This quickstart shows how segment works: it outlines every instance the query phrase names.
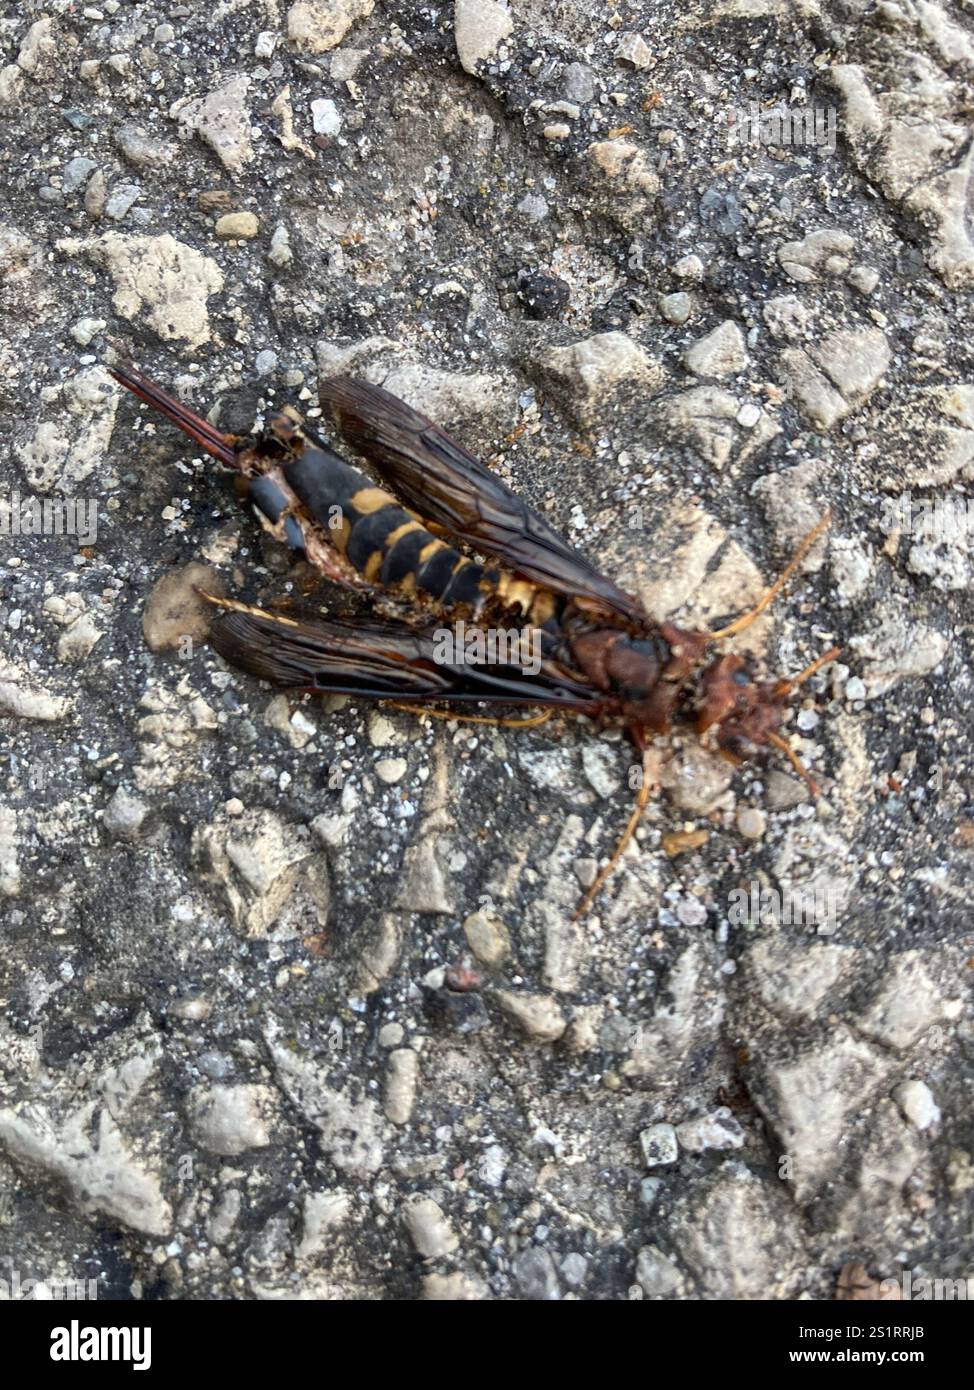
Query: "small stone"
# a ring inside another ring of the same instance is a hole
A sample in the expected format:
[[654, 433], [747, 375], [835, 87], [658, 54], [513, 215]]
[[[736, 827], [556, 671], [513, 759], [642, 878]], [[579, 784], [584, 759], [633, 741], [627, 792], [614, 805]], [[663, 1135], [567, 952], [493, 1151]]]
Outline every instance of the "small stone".
[[469, 946], [475, 957], [484, 964], [492, 968], [499, 966], [511, 954], [511, 946], [508, 932], [504, 923], [486, 911], [479, 911], [469, 915], [462, 925]]
[[440, 1206], [431, 1197], [415, 1196], [407, 1203], [404, 1215], [404, 1221], [411, 1239], [419, 1254], [426, 1258], [435, 1258], [449, 1254], [458, 1248], [459, 1242]]
[[649, 66], [652, 61], [652, 52], [641, 35], [633, 32], [627, 32], [619, 35], [615, 50], [616, 61], [622, 66], [634, 69], [643, 69]]
[[695, 282], [700, 282], [704, 274], [704, 264], [700, 257], [695, 254], [688, 254], [677, 261], [672, 268], [673, 274], [682, 279], [686, 279]]
[[24, 77], [23, 70], [16, 64], [8, 64], [0, 68], [0, 108], [10, 108], [17, 104], [23, 91], [24, 85]]
[[276, 368], [278, 360], [277, 353], [272, 349], [263, 349], [257, 356], [255, 360], [255, 370], [258, 377], [265, 377], [270, 375]]
[[127, 161], [137, 167], [162, 167], [169, 163], [174, 155], [173, 149], [167, 142], [150, 137], [143, 128], [134, 123], [126, 123], [115, 132], [115, 143]]
[[401, 1045], [406, 1035], [403, 1025], [397, 1022], [391, 1022], [383, 1025], [379, 1032], [378, 1037], [379, 1045], [388, 1048], [396, 1048]]
[[568, 345], [543, 348], [533, 363], [560, 396], [578, 423], [588, 426], [611, 394], [623, 387], [653, 393], [661, 387], [665, 379], [662, 367], [645, 349], [622, 333], [613, 331], [595, 335]]
[[335, 1190], [309, 1193], [304, 1198], [302, 1238], [295, 1251], [297, 1259], [309, 1259], [325, 1253], [334, 1239], [333, 1230], [347, 1220], [352, 1208], [352, 1199], [347, 1192]]
[[494, 997], [506, 1015], [521, 1027], [526, 1035], [542, 1042], [552, 1042], [561, 1037], [565, 1030], [567, 1022], [557, 1002], [550, 996], [542, 994], [504, 990], [495, 992]]
[[273, 31], [260, 31], [255, 42], [254, 54], [259, 59], [265, 60], [272, 58], [277, 42], [277, 34]]
[[70, 663], [79, 663], [85, 659], [100, 639], [102, 635], [102, 631], [92, 614], [83, 612], [69, 625], [59, 638], [57, 652], [59, 660]]
[[910, 1079], [898, 1086], [893, 1093], [894, 1098], [905, 1118], [919, 1130], [925, 1130], [938, 1123], [941, 1118], [941, 1112], [928, 1085], [920, 1079]]
[[0, 806], [0, 897], [15, 897], [20, 893], [21, 877], [18, 863], [17, 848], [18, 833], [17, 826], [17, 813], [9, 808]]
[[739, 833], [747, 839], [758, 840], [764, 836], [766, 829], [766, 817], [760, 809], [749, 807], [739, 807], [736, 813], [736, 823]]
[[479, 64], [490, 62], [503, 42], [509, 37], [513, 28], [513, 19], [508, 6], [500, 0], [456, 0], [454, 11], [454, 33], [457, 52], [464, 70], [471, 75], [477, 74]]
[[545, 139], [552, 142], [565, 139], [569, 137], [571, 133], [571, 129], [565, 122], [547, 124], [543, 129], [542, 133]]
[[409, 1048], [398, 1048], [390, 1053], [387, 1065], [384, 1113], [391, 1123], [402, 1126], [409, 1122], [414, 1107], [419, 1073], [419, 1059], [417, 1053]]
[[274, 1093], [269, 1087], [260, 1085], [216, 1085], [211, 1087], [198, 1087], [191, 1095], [189, 1104], [191, 1129], [197, 1142], [209, 1152], [230, 1157], [237, 1156], [253, 1148], [267, 1147], [271, 1139], [269, 1123], [274, 1111]]
[[133, 840], [137, 838], [149, 809], [143, 802], [122, 786], [119, 785], [103, 814], [103, 826], [111, 838]]
[[933, 977], [921, 952], [911, 949], [896, 956], [874, 1000], [859, 1020], [859, 1031], [887, 1047], [903, 1050], [914, 1047], [924, 1033], [944, 1017], [944, 1003], [940, 989]]
[[391, 785], [400, 781], [407, 771], [407, 760], [400, 757], [379, 760], [374, 766], [375, 775], [384, 783]]
[[293, 258], [288, 231], [284, 224], [277, 224], [272, 235], [267, 257], [269, 262], [278, 268], [282, 268], [290, 264]]
[[451, 1273], [431, 1273], [423, 1279], [421, 1298], [425, 1301], [480, 1301], [488, 1298], [488, 1293], [482, 1282], [475, 1277], [459, 1272]]
[[71, 336], [81, 346], [88, 346], [96, 336], [106, 328], [107, 324], [105, 320], [89, 317], [85, 317], [77, 321], [71, 328]]
[[839, 273], [848, 266], [847, 256], [854, 250], [855, 240], [847, 233], [831, 228], [818, 228], [807, 234], [802, 241], [784, 244], [779, 248], [778, 258], [783, 270], [796, 282], [807, 283], [817, 279], [819, 271], [825, 270], [829, 273]]
[[368, 732], [369, 740], [373, 747], [382, 748], [398, 743], [400, 739], [396, 726], [384, 715], [373, 710], [370, 714]]
[[655, 1246], [645, 1246], [638, 1253], [635, 1278], [645, 1297], [664, 1299], [669, 1298], [678, 1293], [682, 1283], [682, 1273], [672, 1260]]
[[233, 210], [234, 202], [232, 195], [226, 190], [221, 188], [203, 190], [199, 194], [197, 200], [200, 210], [210, 216], [217, 215], [223, 212]]
[[138, 185], [128, 184], [116, 185], [104, 203], [103, 214], [111, 220], [122, 221], [141, 195], [141, 189]]
[[743, 1146], [746, 1136], [739, 1123], [727, 1107], [722, 1107], [710, 1114], [698, 1117], [679, 1125], [676, 1130], [677, 1139], [681, 1147], [690, 1153], [699, 1153], [709, 1150], [737, 1149]]
[[524, 196], [517, 205], [517, 210], [530, 221], [535, 222], [543, 221], [549, 214], [549, 204], [543, 196], [537, 194], [529, 193]]
[[220, 160], [223, 165], [232, 172], [239, 173], [254, 157], [251, 133], [251, 122], [246, 100], [251, 79], [244, 74], [229, 80], [205, 96], [186, 103], [177, 102], [171, 111], [185, 127], [196, 132]]
[[579, 1288], [584, 1284], [588, 1269], [588, 1262], [585, 1257], [577, 1252], [571, 1252], [561, 1261], [560, 1270], [565, 1282], [572, 1288]]
[[675, 1163], [678, 1158], [678, 1145], [676, 1129], [671, 1124], [659, 1123], [644, 1129], [639, 1135], [645, 1166], [649, 1168]]
[[[105, 266], [116, 283], [112, 303], [116, 313], [129, 320], [141, 319], [164, 340], [184, 340], [189, 347], [198, 347], [210, 338], [206, 299], [223, 288], [223, 276], [215, 261], [169, 235], [137, 236], [111, 231], [84, 244], [92, 260]], [[89, 197], [97, 180], [103, 181], [102, 171], [96, 171], [89, 184], [84, 205], [89, 209]]]
[[163, 45], [170, 43], [175, 39], [175, 28], [169, 23], [165, 22], [157, 25], [154, 31], [153, 39], [156, 44]]
[[850, 270], [847, 277], [848, 283], [865, 296], [871, 295], [879, 282], [880, 275], [876, 268], [863, 265], [857, 265]]
[[762, 419], [762, 409], [754, 402], [748, 401], [742, 405], [736, 417], [736, 421], [742, 428], [751, 429]]
[[518, 297], [524, 307], [527, 317], [537, 320], [555, 318], [562, 314], [569, 302], [570, 290], [568, 284], [561, 278], [537, 272], [531, 272], [522, 278], [518, 287]]
[[538, 1247], [532, 1247], [519, 1253], [512, 1262], [513, 1273], [520, 1293], [523, 1299], [533, 1301], [556, 1301], [560, 1299], [561, 1293], [558, 1273], [551, 1255], [548, 1251]]
[[315, 134], [331, 137], [337, 136], [342, 127], [342, 117], [334, 100], [321, 98], [311, 102], [312, 123]]
[[334, 82], [347, 82], [354, 78], [362, 64], [369, 54], [369, 50], [362, 49], [343, 48], [331, 55], [329, 63], [329, 75]]
[[85, 190], [85, 210], [89, 217], [101, 217], [108, 198], [108, 182], [103, 170], [95, 170], [89, 180], [88, 186]]
[[287, 38], [300, 52], [316, 55], [337, 47], [353, 25], [372, 14], [375, 0], [300, 0], [289, 8], [287, 15]]
[[225, 214], [217, 219], [215, 226], [216, 235], [222, 238], [245, 239], [251, 239], [257, 236], [259, 229], [259, 221], [256, 215], [245, 211]]
[[585, 105], [593, 101], [596, 93], [596, 76], [592, 68], [576, 62], [567, 65], [562, 75], [563, 91], [566, 98], [580, 105]]
[[674, 292], [660, 297], [659, 308], [663, 318], [676, 325], [681, 325], [687, 321], [691, 312], [692, 303], [689, 295], [683, 292]]
[[86, 183], [90, 176], [97, 167], [96, 160], [80, 156], [69, 161], [65, 166], [62, 177], [62, 191], [66, 194], [73, 193]]
[[747, 367], [749, 359], [740, 327], [733, 320], [727, 320], [688, 348], [684, 356], [686, 367], [696, 375], [720, 378], [740, 373]]

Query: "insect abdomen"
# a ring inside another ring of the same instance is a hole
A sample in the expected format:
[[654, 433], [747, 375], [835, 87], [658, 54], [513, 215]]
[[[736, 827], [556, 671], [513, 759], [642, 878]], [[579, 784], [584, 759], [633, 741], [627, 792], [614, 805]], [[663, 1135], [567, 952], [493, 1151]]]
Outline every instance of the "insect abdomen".
[[476, 608], [496, 579], [496, 571], [489, 571], [431, 534], [414, 515], [404, 509], [395, 498], [329, 450], [307, 445], [300, 454], [284, 463], [283, 472], [289, 486], [321, 526], [327, 529], [332, 543], [368, 581], [387, 587], [417, 590], [446, 605], [466, 604]]

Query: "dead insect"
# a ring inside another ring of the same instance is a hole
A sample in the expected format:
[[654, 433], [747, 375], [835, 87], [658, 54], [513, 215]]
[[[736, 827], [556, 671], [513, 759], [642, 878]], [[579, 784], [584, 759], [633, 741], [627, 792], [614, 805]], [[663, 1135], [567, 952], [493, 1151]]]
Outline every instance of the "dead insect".
[[[771, 604], [830, 520], [827, 514], [805, 539], [789, 566], [750, 611], [715, 632], [694, 631], [655, 621], [636, 600], [599, 572], [487, 468], [431, 421], [382, 388], [341, 377], [324, 382], [321, 396], [350, 445], [370, 462], [392, 491], [386, 491], [337, 455], [289, 406], [273, 416], [260, 434], [245, 439], [223, 433], [130, 367], [115, 366], [113, 376], [234, 471], [265, 528], [335, 583], [368, 596], [383, 620], [296, 619], [233, 600], [203, 595], [216, 608], [210, 636], [216, 650], [235, 665], [280, 687], [320, 693], [341, 693], [397, 702], [478, 702], [542, 706], [535, 718], [499, 721], [467, 714], [446, 717], [529, 726], [560, 709], [623, 725], [646, 760], [646, 735], [666, 733], [674, 722], [694, 724], [701, 739], [736, 763], [754, 756], [767, 744], [783, 752], [814, 789], [807, 773], [778, 731], [789, 700], [799, 686], [839, 654], [835, 647], [791, 679], [759, 680], [752, 657], [714, 653], [715, 643], [743, 631]], [[519, 620], [538, 656], [530, 662], [516, 651], [499, 660], [444, 659], [436, 637], [445, 615], [497, 631]], [[575, 917], [585, 914], [630, 841], [649, 798], [650, 780], [644, 771], [634, 810], [617, 846], [578, 906]], [[480, 562], [459, 546], [500, 563]]]

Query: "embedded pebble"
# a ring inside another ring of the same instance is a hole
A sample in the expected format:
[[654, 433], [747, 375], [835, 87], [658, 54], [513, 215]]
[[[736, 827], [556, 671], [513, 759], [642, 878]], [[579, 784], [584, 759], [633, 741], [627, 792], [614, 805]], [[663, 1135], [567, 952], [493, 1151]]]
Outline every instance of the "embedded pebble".
[[676, 1134], [680, 1147], [690, 1153], [699, 1153], [709, 1150], [737, 1149], [743, 1146], [746, 1136], [740, 1124], [729, 1109], [724, 1107], [676, 1126]]
[[133, 840], [138, 837], [149, 810], [148, 806], [140, 799], [123, 786], [118, 786], [103, 815], [103, 826], [112, 838]]
[[287, 11], [287, 38], [299, 51], [313, 55], [320, 54], [336, 47], [354, 25], [371, 14], [374, 8], [374, 0], [298, 0]]
[[941, 1116], [940, 1110], [928, 1085], [920, 1079], [910, 1079], [897, 1087], [893, 1094], [896, 1101], [905, 1118], [919, 1130], [925, 1130], [939, 1123]]
[[425, 1258], [436, 1258], [449, 1254], [458, 1248], [459, 1242], [440, 1206], [431, 1197], [415, 1196], [408, 1201], [404, 1210], [404, 1223], [418, 1253]]
[[685, 364], [695, 375], [719, 378], [738, 374], [747, 368], [749, 360], [740, 326], [729, 319], [715, 328], [711, 332], [691, 345], [684, 355]]
[[71, 328], [71, 335], [80, 346], [87, 346], [107, 327], [107, 322], [101, 318], [85, 317], [77, 321]]
[[526, 1035], [540, 1042], [554, 1042], [563, 1035], [568, 1022], [556, 1001], [549, 995], [498, 989], [493, 996], [506, 1015], [519, 1026]]
[[660, 1123], [644, 1129], [639, 1136], [645, 1167], [650, 1168], [676, 1163], [679, 1152], [676, 1130], [672, 1124]]
[[279, 269], [291, 263], [293, 257], [288, 230], [283, 224], [278, 224], [273, 231], [268, 252], [268, 260]]
[[511, 949], [509, 934], [504, 923], [486, 911], [479, 911], [469, 915], [462, 925], [469, 946], [476, 958], [486, 965], [493, 967], [499, 966], [510, 955]]
[[374, 764], [374, 770], [378, 778], [383, 782], [390, 785], [397, 783], [406, 773], [408, 766], [406, 758], [392, 758], [382, 759]]
[[659, 303], [660, 313], [667, 321], [680, 326], [687, 321], [691, 313], [692, 303], [689, 295], [684, 292], [675, 292], [661, 296]]
[[312, 124], [316, 134], [324, 136], [336, 136], [342, 128], [342, 117], [334, 101], [330, 99], [321, 98], [311, 102]]
[[509, 36], [513, 28], [513, 13], [502, 0], [456, 0], [454, 8], [454, 28], [456, 48], [463, 70], [475, 76], [480, 64], [492, 61], [500, 46]]
[[216, 235], [222, 238], [251, 239], [258, 235], [259, 229], [259, 221], [256, 215], [246, 211], [225, 214], [218, 218], [214, 228]]
[[409, 1122], [414, 1108], [419, 1074], [419, 1059], [416, 1052], [408, 1048], [398, 1048], [390, 1053], [387, 1065], [384, 1114], [391, 1123], [401, 1126]]
[[762, 838], [766, 830], [766, 818], [761, 809], [743, 806], [739, 806], [736, 812], [736, 823], [738, 831], [746, 838], [756, 840]]
[[209, 1152], [234, 1157], [254, 1148], [266, 1147], [271, 1141], [270, 1121], [274, 1110], [275, 1095], [271, 1088], [261, 1085], [216, 1085], [198, 1087], [191, 1094], [189, 1104], [191, 1130], [197, 1142]]
[[111, 220], [122, 221], [141, 195], [142, 190], [138, 185], [122, 184], [114, 187], [104, 203], [103, 214]]

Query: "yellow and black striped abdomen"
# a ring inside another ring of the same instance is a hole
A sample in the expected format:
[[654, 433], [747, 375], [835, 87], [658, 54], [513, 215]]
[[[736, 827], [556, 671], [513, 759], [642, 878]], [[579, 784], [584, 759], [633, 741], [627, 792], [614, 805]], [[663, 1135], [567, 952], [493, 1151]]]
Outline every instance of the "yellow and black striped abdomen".
[[290, 488], [357, 572], [374, 584], [407, 592], [420, 592], [445, 605], [462, 604], [477, 608], [498, 581], [498, 572], [484, 567], [432, 535], [413, 514], [404, 509], [395, 498], [328, 449], [306, 444], [302, 451], [282, 464], [282, 471]]

